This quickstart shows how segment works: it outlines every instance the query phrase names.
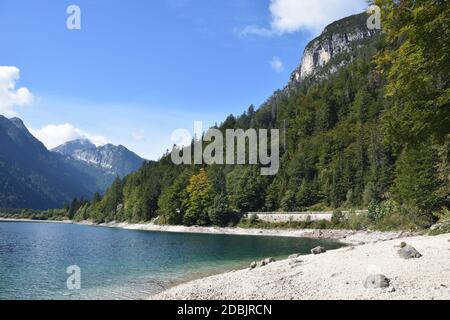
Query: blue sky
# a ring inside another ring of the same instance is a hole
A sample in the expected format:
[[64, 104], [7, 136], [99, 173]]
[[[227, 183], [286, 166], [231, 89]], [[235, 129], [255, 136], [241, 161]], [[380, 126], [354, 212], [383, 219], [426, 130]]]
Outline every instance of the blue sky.
[[[0, 70], [0, 113], [9, 116], [18, 115], [48, 147], [78, 137], [89, 137], [97, 143], [111, 142], [124, 145], [147, 159], [156, 159], [171, 145], [170, 136], [175, 129], [182, 128], [193, 130], [193, 121], [202, 120], [206, 127], [223, 120], [229, 113], [240, 114], [251, 104], [259, 105], [275, 91], [286, 84], [291, 72], [299, 63], [304, 47], [327, 24], [341, 17], [363, 11], [366, 5], [363, 0], [120, 0], [0, 0], [0, 66], [9, 66]], [[67, 7], [74, 4], [81, 8], [81, 30], [67, 30]]]

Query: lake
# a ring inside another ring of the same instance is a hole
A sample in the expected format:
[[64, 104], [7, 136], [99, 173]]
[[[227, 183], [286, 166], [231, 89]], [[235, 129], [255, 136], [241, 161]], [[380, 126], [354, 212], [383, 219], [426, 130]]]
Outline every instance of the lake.
[[[253, 261], [271, 256], [279, 259], [284, 258], [293, 253], [308, 253], [314, 247], [322, 245], [329, 249], [340, 248], [341, 244], [335, 242], [322, 240], [278, 237], [194, 234], [139, 231], [55, 223], [0, 222], [0, 299], [59, 299], [144, 299], [172, 285], [200, 277], [235, 269], [246, 267]], [[81, 289], [72, 291], [67, 288], [67, 280], [71, 275], [66, 272], [69, 266], [79, 266]]]

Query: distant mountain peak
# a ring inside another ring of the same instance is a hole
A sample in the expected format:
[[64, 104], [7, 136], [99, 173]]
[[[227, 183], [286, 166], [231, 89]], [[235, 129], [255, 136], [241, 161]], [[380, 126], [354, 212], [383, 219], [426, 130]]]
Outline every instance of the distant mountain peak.
[[67, 161], [88, 173], [93, 174], [101, 184], [100, 189], [106, 189], [116, 176], [123, 177], [139, 169], [145, 160], [140, 157], [122, 145], [117, 146], [112, 144], [108, 144], [97, 147], [90, 141], [86, 139], [77, 139], [79, 140], [70, 141], [53, 149], [53, 152], [63, 155]]
[[95, 149], [96, 147], [90, 140], [86, 139], [77, 139], [75, 140], [69, 141], [53, 149], [52, 151], [67, 155], [71, 154], [75, 150]]
[[70, 142], [70, 141], [67, 143], [78, 143], [84, 145], [88, 145], [95, 146], [93, 142], [91, 140], [84, 138], [80, 139], [74, 140]]

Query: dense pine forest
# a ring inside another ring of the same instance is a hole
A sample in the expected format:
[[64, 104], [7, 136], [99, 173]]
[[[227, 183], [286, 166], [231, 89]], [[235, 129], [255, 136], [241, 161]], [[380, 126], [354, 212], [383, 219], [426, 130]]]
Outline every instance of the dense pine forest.
[[196, 225], [226, 225], [234, 222], [240, 213], [250, 212], [323, 210], [369, 208], [369, 219], [373, 222], [402, 226], [428, 227], [442, 216], [449, 215], [450, 195], [450, 90], [449, 82], [450, 66], [450, 5], [448, 1], [378, 0], [374, 3], [382, 8], [382, 30], [361, 47], [340, 58], [353, 61], [327, 77], [315, 77], [302, 82], [296, 87], [277, 92], [258, 109], [251, 105], [240, 117], [231, 115], [217, 127], [223, 132], [227, 129], [280, 129], [281, 137], [280, 172], [274, 176], [261, 176], [257, 165], [235, 166], [179, 166], [172, 163], [169, 152], [158, 161], [144, 164], [140, 170], [122, 179], [117, 179], [103, 196], [96, 194], [90, 201], [74, 200], [66, 209], [69, 217], [76, 220], [92, 219], [97, 222], [118, 221], [143, 222], [157, 218], [157, 223]]

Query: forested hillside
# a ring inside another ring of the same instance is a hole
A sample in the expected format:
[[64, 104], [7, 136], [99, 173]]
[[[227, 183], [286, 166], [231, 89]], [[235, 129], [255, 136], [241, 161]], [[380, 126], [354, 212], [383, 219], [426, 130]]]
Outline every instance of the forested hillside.
[[[257, 110], [251, 105], [244, 114], [236, 117], [231, 115], [220, 125], [218, 129], [279, 128], [282, 136], [282, 153], [279, 173], [272, 177], [262, 177], [258, 166], [175, 166], [167, 153], [156, 163], [148, 163], [137, 172], [115, 181], [103, 198], [96, 196], [91, 202], [77, 203], [71, 207], [71, 217], [99, 221], [147, 221], [159, 216], [158, 222], [173, 224], [223, 225], [230, 221], [233, 213], [256, 211], [287, 211], [318, 210], [328, 208], [371, 208], [371, 219], [407, 220], [417, 224], [425, 225], [432, 222], [438, 212], [449, 206], [450, 152], [449, 132], [450, 126], [450, 90], [449, 85], [450, 63], [449, 49], [450, 29], [450, 5], [448, 1], [404, 1], [380, 0], [374, 2], [382, 8], [383, 32], [375, 34], [339, 58], [339, 69], [330, 61], [324, 68], [334, 71], [325, 76], [307, 78], [278, 92]], [[358, 19], [350, 19], [361, 29], [361, 14]], [[334, 24], [333, 33], [341, 32]]]

